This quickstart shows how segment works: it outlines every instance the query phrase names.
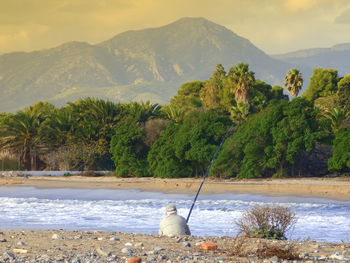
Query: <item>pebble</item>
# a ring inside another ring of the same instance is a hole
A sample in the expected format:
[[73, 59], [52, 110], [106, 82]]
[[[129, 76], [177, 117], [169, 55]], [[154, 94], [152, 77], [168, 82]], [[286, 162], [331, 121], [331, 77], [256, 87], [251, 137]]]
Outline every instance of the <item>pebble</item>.
[[112, 237], [108, 240], [113, 241], [120, 241], [120, 238], [118, 237]]
[[304, 259], [309, 257], [309, 253], [302, 253], [298, 256], [303, 259]]
[[133, 250], [129, 248], [124, 248], [120, 251], [124, 254], [130, 255], [129, 256], [133, 254]]
[[156, 247], [157, 248], [153, 248], [152, 251], [156, 253], [162, 251], [166, 250], [164, 248]]
[[317, 256], [313, 258], [315, 262], [316, 261], [321, 261], [319, 260], [324, 261], [328, 260], [328, 257], [321, 256]]
[[123, 245], [127, 246], [132, 246], [132, 243], [128, 242]]
[[60, 235], [56, 234], [53, 234], [51, 238], [55, 240], [61, 239]]
[[273, 262], [278, 262], [279, 260], [280, 259], [276, 256], [274, 256], [268, 259], [270, 260], [268, 261]]
[[343, 260], [341, 261], [350, 260], [347, 258], [343, 255], [339, 253], [334, 253], [336, 254], [332, 254], [329, 258], [332, 259]]
[[26, 254], [28, 251], [29, 250], [21, 249], [13, 249], [14, 254], [15, 253]]
[[184, 247], [191, 247], [191, 244], [188, 242], [183, 242], [180, 244]]
[[147, 256], [147, 261], [152, 261], [150, 262], [157, 261], [157, 257], [155, 256], [149, 256], [148, 258]]
[[5, 239], [0, 239], [0, 242], [7, 242], [7, 240]]
[[96, 251], [99, 255], [106, 257], [111, 255], [111, 253], [106, 251], [105, 250], [101, 248], [97, 248]]
[[138, 242], [133, 245], [136, 247], [143, 247], [143, 243], [142, 242]]
[[13, 253], [9, 252], [5, 252], [2, 257], [3, 259], [7, 260], [8, 259], [12, 260], [16, 259], [16, 257]]
[[166, 260], [169, 258], [165, 255], [159, 255], [158, 258], [160, 260]]
[[16, 244], [19, 246], [26, 246], [26, 243], [21, 241]]

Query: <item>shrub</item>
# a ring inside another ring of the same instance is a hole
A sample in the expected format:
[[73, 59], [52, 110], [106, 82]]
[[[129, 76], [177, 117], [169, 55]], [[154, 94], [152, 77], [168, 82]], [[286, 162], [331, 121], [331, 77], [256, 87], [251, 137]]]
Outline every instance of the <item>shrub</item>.
[[299, 255], [297, 247], [293, 244], [279, 243], [264, 242], [264, 241], [258, 243], [254, 240], [252, 240], [246, 237], [240, 237], [235, 239], [233, 245], [231, 246], [229, 251], [232, 255], [240, 257], [256, 257], [262, 259], [269, 258], [277, 256], [279, 260], [295, 260], [299, 259]]
[[286, 240], [285, 234], [296, 222], [296, 218], [294, 212], [289, 208], [277, 205], [271, 206], [265, 205], [260, 206], [256, 206], [251, 209], [244, 212], [242, 216], [236, 223], [240, 230], [243, 235], [250, 237], [254, 237], [270, 239]]
[[291, 245], [277, 244], [272, 244], [262, 243], [261, 245], [260, 243], [256, 251], [256, 256], [259, 258], [270, 258], [276, 256], [277, 256], [279, 260], [295, 260], [299, 259], [299, 254], [295, 246]]

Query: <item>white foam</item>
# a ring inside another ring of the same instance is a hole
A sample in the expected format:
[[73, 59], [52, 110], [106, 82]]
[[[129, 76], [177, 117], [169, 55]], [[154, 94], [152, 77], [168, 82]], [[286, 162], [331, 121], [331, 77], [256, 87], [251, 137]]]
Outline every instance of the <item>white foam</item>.
[[[157, 233], [159, 222], [164, 215], [164, 207], [170, 203], [175, 203], [178, 207], [179, 214], [186, 217], [192, 202], [193, 196], [118, 190], [86, 189], [79, 190], [75, 189], [44, 189], [40, 190], [27, 187], [8, 188], [0, 188], [0, 225], [2, 229], [96, 229], [108, 231], [115, 231], [145, 233], [153, 234]], [[312, 204], [309, 199], [301, 199], [297, 202], [292, 198], [293, 202], [283, 201], [283, 205], [290, 207], [297, 213], [298, 221], [293, 231], [288, 232], [289, 237], [299, 240], [309, 237], [314, 240], [333, 242], [345, 241], [349, 239], [350, 225], [349, 202], [340, 202], [332, 200], [316, 200]], [[278, 203], [278, 198], [249, 195], [241, 196], [231, 196], [230, 199], [218, 200], [216, 196], [201, 196], [197, 202], [190, 219], [190, 227], [193, 235], [226, 235], [233, 236], [237, 235], [238, 230], [234, 223], [247, 208], [264, 203]]]

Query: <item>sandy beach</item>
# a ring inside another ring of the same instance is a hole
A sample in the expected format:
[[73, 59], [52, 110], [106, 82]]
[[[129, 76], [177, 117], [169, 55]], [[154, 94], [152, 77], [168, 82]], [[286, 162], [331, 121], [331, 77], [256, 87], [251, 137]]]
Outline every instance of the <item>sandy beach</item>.
[[[338, 178], [315, 178], [271, 179], [235, 180], [221, 180], [208, 178], [203, 187], [201, 193], [204, 194], [235, 193], [260, 194], [272, 196], [297, 196], [312, 197], [329, 198], [346, 201], [350, 201], [350, 178], [346, 177], [340, 177]], [[63, 176], [31, 176], [27, 178], [19, 177], [4, 177], [0, 178], [0, 185], [5, 186], [32, 186], [40, 188], [94, 188], [117, 189], [139, 189], [145, 191], [153, 191], [169, 193], [174, 193], [195, 194], [202, 179], [189, 178], [175, 179], [143, 178], [118, 178], [110, 176], [96, 177], [72, 176], [67, 177]]]

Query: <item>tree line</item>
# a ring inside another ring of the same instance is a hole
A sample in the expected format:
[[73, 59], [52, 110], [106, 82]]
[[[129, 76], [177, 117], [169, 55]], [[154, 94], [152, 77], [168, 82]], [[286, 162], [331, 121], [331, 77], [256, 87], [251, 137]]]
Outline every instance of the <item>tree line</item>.
[[291, 96], [285, 95], [281, 86], [273, 86], [256, 79], [248, 64], [240, 63], [226, 71], [222, 65], [217, 65], [208, 81], [196, 81], [184, 83], [168, 105], [160, 105], [147, 102], [134, 102], [123, 104], [95, 98], [86, 98], [71, 102], [59, 108], [47, 102], [39, 102], [15, 113], [0, 113], [0, 145], [2, 153], [8, 153], [15, 161], [19, 169], [30, 170], [46, 169], [51, 170], [115, 170], [117, 176], [126, 177], [130, 176], [183, 177], [202, 176], [223, 138], [227, 137], [209, 175], [226, 178], [231, 177], [241, 178], [299, 176], [308, 175], [323, 175], [330, 172], [348, 173], [350, 169], [350, 74], [343, 77], [338, 76], [337, 70], [319, 68], [315, 69], [305, 92], [298, 98], [303, 82], [302, 73], [297, 69], [292, 69], [286, 73], [284, 86]]

